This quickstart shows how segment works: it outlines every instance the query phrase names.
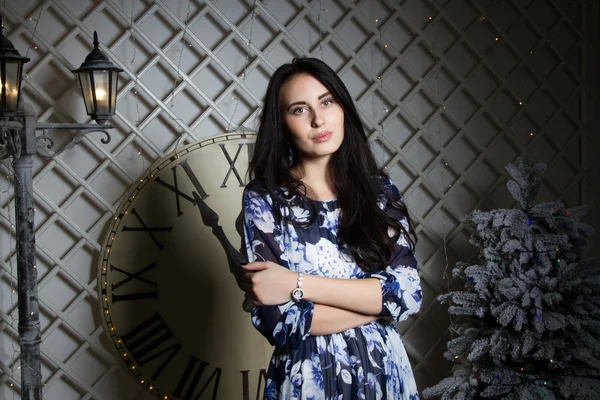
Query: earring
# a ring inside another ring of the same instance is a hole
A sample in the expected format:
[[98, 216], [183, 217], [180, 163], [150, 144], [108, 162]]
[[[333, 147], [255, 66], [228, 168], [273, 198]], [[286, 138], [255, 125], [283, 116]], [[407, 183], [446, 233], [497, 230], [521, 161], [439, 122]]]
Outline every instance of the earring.
[[292, 166], [293, 162], [293, 152], [291, 147], [292, 146], [288, 147], [288, 162], [290, 167]]

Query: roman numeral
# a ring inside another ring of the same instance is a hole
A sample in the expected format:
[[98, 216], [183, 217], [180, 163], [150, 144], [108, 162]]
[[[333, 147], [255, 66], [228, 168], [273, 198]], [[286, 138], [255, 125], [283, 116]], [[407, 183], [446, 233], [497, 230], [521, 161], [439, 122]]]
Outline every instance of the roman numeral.
[[193, 185], [197, 192], [200, 196], [203, 201], [205, 199], [210, 196], [207, 194], [189, 165], [187, 159], [182, 161], [179, 165], [183, 168]]
[[[131, 353], [134, 359], [142, 366], [150, 361], [160, 357], [162, 362], [153, 373], [151, 377], [154, 382], [160, 375], [181, 349], [182, 345], [174, 340], [174, 336], [158, 313], [155, 314], [121, 337], [123, 341]], [[132, 364], [127, 357], [128, 364]]]
[[[206, 368], [209, 364], [190, 355], [190, 359], [180, 379], [177, 387], [173, 395], [186, 400], [191, 400], [195, 390]], [[213, 379], [215, 380], [212, 395], [212, 400], [216, 399], [222, 369], [217, 367], [208, 379], [198, 394], [194, 399], [198, 399], [204, 392]], [[183, 395], [182, 394], [186, 387], [187, 389]], [[195, 372], [192, 378], [190, 378], [195, 370]]]
[[235, 164], [244, 145], [245, 144], [239, 144], [235, 155], [233, 161], [225, 147], [225, 144], [219, 144], [219, 145], [229, 165], [229, 168], [223, 181], [220, 187], [223, 188], [227, 187], [226, 183], [230, 176], [231, 172], [233, 172], [237, 179], [239, 183], [240, 187], [244, 186], [244, 183], [239, 174], [235, 165]]
[[156, 232], [165, 231], [170, 232], [172, 229], [172, 227], [148, 227], [139, 215], [134, 208], [131, 212], [136, 217], [143, 227], [131, 227], [123, 226], [122, 230], [123, 232], [127, 231], [138, 232], [142, 231], [143, 232], [148, 232], [152, 239], [157, 245], [162, 250], [163, 246], [157, 239], [152, 232]]
[[[142, 277], [143, 274], [156, 267], [156, 263], [154, 261], [153, 263], [142, 269], [132, 274], [113, 265], [110, 266], [111, 271], [118, 271], [127, 276], [127, 277], [115, 284], [111, 284], [112, 290], [112, 300], [113, 304], [120, 301], [127, 301], [151, 298], [158, 299], [157, 288], [157, 284], [156, 282]], [[116, 289], [129, 282], [135, 279], [151, 286], [154, 290], [149, 292], [133, 293], [118, 295], [114, 293]]]
[[181, 210], [180, 197], [188, 201], [194, 205], [196, 204], [194, 198], [180, 191], [179, 188], [177, 178], [177, 165], [172, 168], [174, 186], [164, 181], [158, 177], [155, 181], [170, 190], [174, 192], [176, 196], [175, 196], [177, 211], [177, 217], [181, 216], [183, 213]]
[[[257, 391], [256, 396], [256, 400], [263, 399], [266, 397], [267, 372], [265, 369], [261, 369], [259, 373]], [[244, 371], [240, 371], [242, 375], [243, 400], [249, 400], [249, 369]], [[264, 379], [264, 383], [263, 396], [260, 396], [262, 383]]]
[[183, 213], [181, 208], [180, 197], [188, 201], [194, 206], [197, 204], [194, 197], [182, 192], [179, 188], [177, 176], [177, 167], [182, 167], [202, 200], [206, 199], [209, 196], [204, 189], [188, 163], [187, 158], [172, 168], [173, 178], [173, 186], [159, 178], [154, 181], [175, 193], [175, 198], [177, 210], [177, 217], [181, 216]]
[[[223, 188], [227, 187], [227, 182], [232, 172], [233, 172], [235, 176], [238, 181], [240, 187], [244, 187], [245, 185], [244, 181], [240, 175], [235, 165], [238, 158], [244, 145], [243, 143], [240, 143], [237, 150], [233, 160], [231, 158], [224, 144], [219, 144], [219, 148], [220, 147], [229, 165], [229, 168], [223, 181], [220, 187]], [[247, 143], [248, 153], [248, 160], [250, 160], [254, 147], [254, 143]]]

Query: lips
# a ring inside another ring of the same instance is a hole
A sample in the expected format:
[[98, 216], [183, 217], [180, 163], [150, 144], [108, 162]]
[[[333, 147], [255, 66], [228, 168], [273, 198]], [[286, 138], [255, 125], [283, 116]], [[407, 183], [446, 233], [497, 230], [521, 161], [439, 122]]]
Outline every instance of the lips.
[[313, 141], [316, 142], [324, 142], [326, 141], [332, 136], [332, 132], [330, 131], [326, 131], [319, 133], [312, 138]]

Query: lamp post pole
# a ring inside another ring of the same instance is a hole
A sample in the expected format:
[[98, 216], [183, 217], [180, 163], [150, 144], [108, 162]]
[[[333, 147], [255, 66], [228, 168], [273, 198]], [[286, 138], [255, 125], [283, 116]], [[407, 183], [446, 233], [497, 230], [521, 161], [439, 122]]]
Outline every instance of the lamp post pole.
[[21, 383], [22, 399], [35, 400], [42, 400], [42, 392], [40, 354], [40, 344], [41, 340], [37, 280], [37, 271], [35, 259], [34, 214], [32, 177], [32, 170], [33, 156], [36, 152], [35, 141], [35, 117], [29, 108], [22, 113], [23, 128], [17, 131], [21, 147], [20, 154], [13, 158], [15, 198], [17, 248], [18, 307], [19, 313], [18, 323], [19, 343], [21, 350]]

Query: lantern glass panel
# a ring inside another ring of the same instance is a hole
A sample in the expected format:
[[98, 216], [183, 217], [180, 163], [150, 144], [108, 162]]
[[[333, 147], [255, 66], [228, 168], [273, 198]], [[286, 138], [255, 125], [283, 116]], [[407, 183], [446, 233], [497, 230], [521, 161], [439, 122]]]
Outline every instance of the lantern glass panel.
[[3, 88], [6, 94], [6, 104], [4, 104], [4, 110], [11, 111], [16, 111], [18, 108], [18, 103], [20, 87], [20, 75], [22, 63], [21, 61], [13, 60], [6, 60], [5, 69], [6, 72], [5, 79], [2, 83]]
[[96, 108], [95, 113], [98, 115], [104, 115], [108, 114], [109, 108], [109, 71], [105, 70], [93, 70], [94, 78], [94, 83], [96, 99]]
[[110, 71], [111, 76], [110, 85], [110, 115], [114, 114], [116, 107], [117, 86], [118, 76], [118, 71]]
[[87, 71], [83, 71], [78, 73], [80, 81], [83, 96], [87, 114], [90, 115], [95, 112], [93, 102], [92, 87], [90, 77], [90, 73]]

